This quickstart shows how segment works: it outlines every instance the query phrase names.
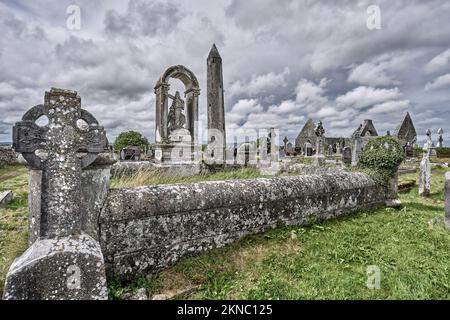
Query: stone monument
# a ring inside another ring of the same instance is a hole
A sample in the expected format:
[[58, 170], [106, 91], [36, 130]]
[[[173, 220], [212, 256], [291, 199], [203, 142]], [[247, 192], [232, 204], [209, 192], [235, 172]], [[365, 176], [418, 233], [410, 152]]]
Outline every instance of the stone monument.
[[431, 171], [430, 154], [431, 148], [428, 149], [428, 150], [423, 153], [423, 157], [421, 162], [420, 165], [419, 186], [419, 196], [428, 196], [430, 193]]
[[444, 132], [442, 128], [439, 128], [437, 132], [439, 136], [438, 141], [437, 147], [440, 148], [444, 147], [443, 140], [443, 134]]
[[[94, 162], [99, 154], [108, 150], [108, 144], [104, 130], [89, 113], [81, 108], [81, 99], [77, 92], [53, 88], [45, 94], [44, 104], [31, 108], [13, 128], [13, 138], [15, 151], [20, 153], [32, 169], [41, 171], [40, 214], [38, 218], [38, 236], [25, 253], [13, 262], [7, 275], [4, 293], [4, 299], [22, 300], [71, 299], [107, 299], [107, 291], [104, 261], [99, 242], [90, 235], [89, 227], [86, 223], [87, 214], [82, 203], [82, 169]], [[39, 126], [35, 121], [45, 115], [49, 120], [47, 125]], [[88, 125], [82, 128], [79, 124], [80, 120]]]
[[447, 230], [450, 230], [450, 172], [446, 172], [445, 177], [445, 191], [444, 189], [445, 195], [445, 226]]
[[358, 129], [353, 136], [354, 140], [354, 146], [352, 152], [352, 156], [351, 165], [353, 166], [357, 166], [359, 162], [359, 157], [363, 147], [363, 140], [361, 137], [360, 132]]
[[316, 149], [316, 153], [314, 157], [314, 165], [318, 166], [322, 166], [325, 164], [324, 147], [324, 137], [325, 131], [321, 122], [320, 119], [315, 128], [315, 133], [317, 137]]
[[225, 119], [224, 96], [222, 66], [222, 59], [214, 43], [207, 58], [207, 107], [208, 129], [208, 144], [213, 144], [214, 150], [214, 161], [223, 163], [225, 159], [226, 142]]
[[[192, 71], [183, 66], [179, 65], [168, 68], [158, 81], [155, 87], [156, 100], [155, 131], [155, 161], [158, 163], [181, 163], [198, 161], [198, 99], [200, 92], [198, 81]], [[175, 97], [169, 94], [170, 87], [169, 82], [171, 78], [180, 80], [185, 85], [185, 102], [181, 97], [179, 92], [175, 93]], [[169, 98], [172, 102], [169, 109]]]

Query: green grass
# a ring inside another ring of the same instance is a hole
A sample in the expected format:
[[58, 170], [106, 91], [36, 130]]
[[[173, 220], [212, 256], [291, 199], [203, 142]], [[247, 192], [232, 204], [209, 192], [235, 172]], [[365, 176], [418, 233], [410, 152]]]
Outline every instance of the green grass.
[[[116, 283], [110, 286], [110, 296], [115, 299], [124, 292], [146, 287], [150, 295], [163, 292], [175, 292], [181, 289], [200, 286], [195, 292], [183, 297], [191, 299], [450, 299], [450, 233], [443, 228], [444, 202], [443, 189], [445, 169], [434, 169], [432, 180], [432, 195], [428, 198], [419, 198], [417, 188], [399, 195], [405, 207], [399, 210], [384, 208], [370, 212], [363, 212], [349, 217], [305, 227], [279, 228], [264, 234], [250, 236], [225, 248], [213, 250], [195, 257], [187, 258], [157, 275], [142, 279], [137, 283], [121, 286]], [[372, 265], [379, 266], [381, 273], [381, 286], [379, 290], [367, 289], [367, 267]]]
[[261, 174], [257, 168], [243, 168], [242, 169], [222, 171], [224, 172], [211, 173], [185, 177], [173, 175], [167, 175], [164, 171], [152, 170], [141, 170], [132, 175], [125, 175], [113, 178], [111, 181], [111, 188], [122, 188], [144, 186], [167, 184], [187, 183], [191, 183], [205, 181], [218, 181], [225, 180], [248, 179], [267, 177], [272, 177], [270, 176], [266, 176]]
[[2, 294], [6, 274], [12, 261], [17, 257], [23, 253], [27, 246], [27, 242], [28, 212], [27, 208], [28, 196], [28, 170], [23, 166], [16, 165], [7, 167], [0, 168], [0, 191], [11, 190], [14, 192], [14, 200], [5, 208], [0, 208], [0, 297]]

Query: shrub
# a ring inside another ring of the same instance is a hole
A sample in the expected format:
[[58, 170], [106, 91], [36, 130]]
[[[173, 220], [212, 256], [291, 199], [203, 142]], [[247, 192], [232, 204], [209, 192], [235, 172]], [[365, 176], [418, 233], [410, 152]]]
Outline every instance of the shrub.
[[141, 134], [141, 133], [134, 131], [129, 131], [127, 132], [122, 132], [116, 139], [114, 145], [114, 149], [119, 152], [120, 151], [124, 148], [129, 147], [139, 147], [143, 150], [149, 147], [149, 143], [146, 137]]
[[436, 148], [437, 156], [440, 158], [450, 158], [450, 148], [444, 147], [438, 147], [440, 148]]
[[404, 151], [397, 139], [393, 137], [386, 136], [376, 138], [368, 142], [368, 143], [360, 155], [359, 162], [359, 167], [363, 169], [381, 184], [386, 185], [390, 179], [396, 174], [399, 166], [404, 159]]

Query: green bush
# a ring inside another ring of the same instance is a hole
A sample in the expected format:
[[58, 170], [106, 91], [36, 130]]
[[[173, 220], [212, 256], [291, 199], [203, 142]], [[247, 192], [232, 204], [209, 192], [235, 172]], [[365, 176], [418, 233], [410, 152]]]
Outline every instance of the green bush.
[[363, 169], [380, 183], [385, 185], [389, 180], [389, 179], [395, 175], [399, 166], [404, 159], [404, 151], [397, 139], [389, 136], [379, 137], [369, 141], [360, 155], [359, 162], [359, 167]]
[[436, 148], [437, 156], [440, 158], [450, 158], [450, 148], [444, 147], [438, 147], [440, 148]]
[[422, 157], [424, 150], [423, 152], [423, 148], [418, 147], [414, 147], [413, 150], [413, 157], [420, 158]]
[[146, 137], [141, 134], [141, 133], [134, 131], [129, 131], [127, 132], [122, 132], [116, 139], [114, 145], [114, 149], [118, 152], [120, 152], [123, 148], [130, 147], [139, 147], [143, 150], [149, 147], [149, 143]]

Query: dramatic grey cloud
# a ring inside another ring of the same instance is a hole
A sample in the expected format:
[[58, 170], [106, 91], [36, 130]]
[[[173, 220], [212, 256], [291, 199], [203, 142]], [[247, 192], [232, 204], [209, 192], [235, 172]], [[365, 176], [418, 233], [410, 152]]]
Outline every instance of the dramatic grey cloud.
[[[11, 141], [11, 127], [30, 106], [41, 103], [44, 91], [52, 87], [70, 88], [81, 92], [83, 106], [93, 113], [106, 128], [111, 141], [123, 130], [142, 131], [150, 140], [154, 141], [154, 85], [166, 68], [176, 64], [185, 65], [197, 75], [202, 90], [200, 98], [200, 118], [206, 126], [206, 57], [214, 41], [223, 57], [227, 130], [230, 143], [236, 133], [242, 139], [256, 129], [279, 128], [281, 133], [293, 140], [308, 119], [322, 120], [328, 135], [350, 135], [362, 120], [372, 118], [380, 134], [395, 129], [407, 111], [411, 113], [421, 140], [426, 129], [445, 128], [446, 141], [450, 140], [450, 38], [450, 2], [443, 0], [356, 1], [264, 0], [183, 1], [105, 0], [98, 1], [72, 0], [52, 1], [0, 0], [0, 111], [0, 141]], [[381, 6], [381, 30], [369, 30], [366, 25], [368, 7], [373, 4]], [[66, 25], [68, 5], [77, 4], [81, 10], [81, 30], [70, 30]], [[182, 86], [175, 80], [171, 82], [174, 90], [182, 90]]]

